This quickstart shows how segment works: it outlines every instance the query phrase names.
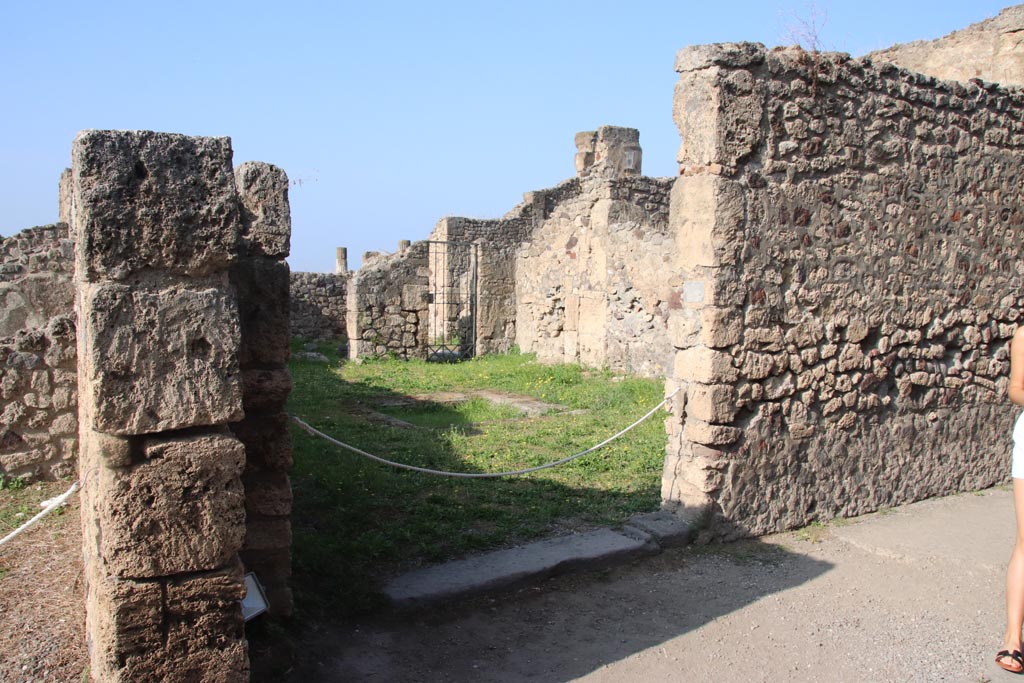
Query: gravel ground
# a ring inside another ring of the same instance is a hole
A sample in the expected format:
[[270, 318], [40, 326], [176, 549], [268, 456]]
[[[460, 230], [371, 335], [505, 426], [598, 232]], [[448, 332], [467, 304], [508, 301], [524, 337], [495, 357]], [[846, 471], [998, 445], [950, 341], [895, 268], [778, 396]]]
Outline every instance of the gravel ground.
[[[0, 663], [0, 681], [7, 683], [51, 682], [78, 683], [87, 669], [87, 657], [84, 634], [84, 584], [82, 575], [81, 536], [77, 495], [72, 497], [65, 511], [53, 514], [0, 549]], [[58, 495], [68, 488], [66, 481], [38, 485], [42, 488], [40, 499]]]
[[290, 681], [390, 681], [558, 682], [683, 681], [901, 682], [1021, 680], [999, 670], [992, 662], [1002, 632], [1004, 571], [1013, 536], [1012, 499], [1008, 491], [993, 490], [925, 502], [857, 520], [735, 544], [674, 550], [630, 566], [584, 576], [565, 577], [507, 596], [413, 614], [393, 614], [329, 627], [301, 649], [308, 656], [289, 676]]
[[[409, 614], [383, 614], [355, 622], [313, 625], [290, 674], [273, 681], [478, 682], [749, 681], [836, 682], [943, 681], [990, 682], [1020, 680], [991, 663], [1002, 631], [1004, 569], [1013, 536], [1012, 500], [1008, 491], [990, 491], [934, 500], [847, 522], [735, 544], [672, 550], [629, 566], [591, 574], [559, 578], [517, 593]], [[44, 681], [81, 682], [86, 670], [77, 505], [0, 550], [0, 682]]]

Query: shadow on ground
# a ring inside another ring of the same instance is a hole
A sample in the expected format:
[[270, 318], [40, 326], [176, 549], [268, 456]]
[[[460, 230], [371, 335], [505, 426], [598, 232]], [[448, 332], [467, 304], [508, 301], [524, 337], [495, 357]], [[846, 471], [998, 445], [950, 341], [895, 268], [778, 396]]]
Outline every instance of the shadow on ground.
[[[452, 479], [393, 469], [354, 455], [293, 428], [294, 453], [293, 561], [296, 601], [303, 621], [373, 611], [381, 606], [379, 590], [385, 580], [406, 571], [548, 535], [623, 523], [632, 513], [656, 510], [660, 495], [660, 459], [624, 458], [609, 449], [537, 476], [496, 479]], [[290, 398], [289, 411], [337, 439], [403, 463], [446, 471], [481, 471], [458, 455], [452, 444], [478, 430], [457, 411], [440, 402], [427, 406], [439, 429], [390, 425], [386, 420], [366, 418], [417, 403], [408, 396], [361, 382], [346, 382], [323, 365], [295, 360], [291, 367], [297, 389]], [[530, 443], [543, 433], [549, 451], [525, 456], [515, 463], [495, 461], [490, 470], [536, 465], [566, 453], [576, 442], [597, 438], [591, 433], [573, 433], [569, 415], [524, 419], [494, 436], [478, 436], [495, 455], [530, 453]], [[630, 466], [635, 487], [621, 484]]]
[[[551, 683], [574, 680], [629, 656], [670, 657], [659, 646], [732, 612], [809, 581], [829, 571], [832, 565], [774, 545], [753, 540], [726, 545], [676, 549], [628, 566], [588, 574], [552, 579], [541, 585], [499, 597], [478, 599], [413, 613], [383, 613], [361, 619], [317, 624], [299, 644], [294, 668], [278, 680], [311, 683], [322, 681], [483, 681], [506, 682], [527, 680]], [[742, 642], [700, 644], [709, 648], [734, 649], [745, 647]], [[265, 681], [257, 667], [253, 681]], [[757, 653], [751, 653], [751, 664], [756, 666]]]

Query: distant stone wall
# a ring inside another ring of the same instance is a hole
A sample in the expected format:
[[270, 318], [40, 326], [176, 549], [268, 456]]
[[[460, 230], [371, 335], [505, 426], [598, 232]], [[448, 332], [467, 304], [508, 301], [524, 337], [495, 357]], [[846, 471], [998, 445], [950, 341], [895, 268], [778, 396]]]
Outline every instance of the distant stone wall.
[[428, 257], [428, 243], [421, 240], [394, 254], [375, 257], [352, 275], [348, 290], [347, 329], [350, 357], [373, 356], [392, 356], [403, 359], [416, 358], [425, 359], [427, 354]]
[[[467, 245], [476, 245], [475, 254], [476, 299], [474, 303], [474, 341], [475, 355], [507, 352], [515, 341], [515, 303], [516, 289], [515, 252], [530, 234], [534, 224], [531, 215], [506, 215], [500, 219], [473, 219], [457, 217], [441, 219], [429, 238], [436, 241]], [[447, 287], [454, 287], [464, 294], [460, 297], [462, 306], [469, 307], [472, 292], [467, 279], [473, 276], [470, 252], [458, 246], [452, 246], [444, 259], [430, 258], [430, 291], [435, 293]], [[455, 324], [461, 311], [442, 313], [431, 306], [430, 317], [433, 337], [447, 336], [439, 328], [438, 321], [453, 317]]]
[[44, 327], [19, 330], [17, 334], [0, 340], [0, 395], [3, 399], [3, 408], [0, 414], [0, 475], [33, 479], [68, 478], [74, 476], [77, 464], [77, 425], [76, 329], [74, 319], [68, 316], [54, 316]]
[[3, 403], [0, 424], [0, 474], [31, 479], [63, 478], [74, 474], [77, 454], [77, 395], [73, 277], [74, 253], [67, 223], [28, 228], [0, 242], [0, 380]]
[[291, 306], [291, 332], [292, 336], [313, 340], [333, 340], [346, 338], [346, 320], [348, 287], [351, 276], [349, 273], [335, 274], [296, 272], [291, 274], [290, 286]]
[[72, 281], [74, 266], [73, 244], [66, 224], [59, 223], [27, 229], [0, 242], [0, 337], [13, 335], [22, 329], [43, 327], [52, 316], [72, 314], [74, 297]]
[[1024, 214], [1024, 92], [937, 80], [887, 65], [745, 44], [694, 47], [680, 52], [674, 113], [682, 136], [681, 175], [673, 188], [671, 226], [678, 242], [673, 272], [683, 278], [683, 306], [669, 322], [677, 359], [667, 388], [683, 387], [673, 406], [663, 490], [666, 501], [711, 508], [723, 535], [765, 533], [839, 515], [850, 516], [931, 496], [985, 487], [1008, 479], [1011, 427], [1018, 411], [1006, 399], [1009, 342], [1024, 307], [1020, 284]]
[[576, 362], [644, 376], [661, 377], [672, 362], [672, 352], [667, 329], [669, 310], [681, 301], [664, 271], [676, 248], [668, 229], [669, 196], [672, 180], [639, 176], [611, 177], [596, 174], [562, 184], [557, 201], [544, 203], [544, 213], [537, 218], [538, 226], [516, 255], [516, 342], [523, 351], [536, 352], [540, 361], [553, 363]]
[[874, 62], [891, 62], [909, 70], [948, 80], [968, 81], [975, 78], [1007, 85], [1024, 85], [1024, 4], [1003, 9], [999, 15], [931, 41], [916, 41], [873, 52], [866, 56]]

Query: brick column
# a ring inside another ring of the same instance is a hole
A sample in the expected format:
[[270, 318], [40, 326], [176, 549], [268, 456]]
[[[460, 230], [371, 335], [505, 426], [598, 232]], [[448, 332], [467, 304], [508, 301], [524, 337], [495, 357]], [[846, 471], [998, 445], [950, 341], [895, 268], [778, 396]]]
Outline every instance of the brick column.
[[248, 661], [239, 601], [245, 592], [238, 554], [246, 531], [242, 476], [246, 449], [227, 427], [243, 417], [238, 306], [226, 270], [236, 256], [242, 224], [232, 170], [230, 140], [143, 132], [85, 131], [73, 142], [72, 169], [78, 324], [80, 464], [90, 670], [95, 681], [248, 681]]

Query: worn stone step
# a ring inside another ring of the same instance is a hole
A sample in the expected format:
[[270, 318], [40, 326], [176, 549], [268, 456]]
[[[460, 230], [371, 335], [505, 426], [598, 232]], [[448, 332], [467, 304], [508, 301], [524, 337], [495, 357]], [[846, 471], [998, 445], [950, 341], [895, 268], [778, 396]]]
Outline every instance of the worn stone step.
[[384, 588], [384, 593], [395, 607], [405, 608], [425, 606], [434, 603], [520, 587], [561, 573], [602, 568], [624, 563], [639, 557], [659, 553], [660, 547], [650, 538], [635, 538], [607, 529], [593, 531], [548, 539], [509, 549], [496, 551], [411, 572], [394, 579]]

